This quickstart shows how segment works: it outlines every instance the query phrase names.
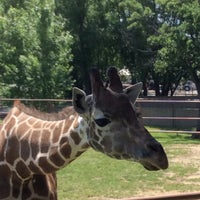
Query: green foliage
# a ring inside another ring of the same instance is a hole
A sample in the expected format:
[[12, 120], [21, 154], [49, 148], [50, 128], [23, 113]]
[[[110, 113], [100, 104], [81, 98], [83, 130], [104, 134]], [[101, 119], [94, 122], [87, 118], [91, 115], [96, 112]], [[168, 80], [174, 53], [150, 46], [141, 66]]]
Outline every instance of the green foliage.
[[73, 1], [69, 0], [57, 0], [57, 12], [67, 19], [66, 27], [72, 34], [75, 41], [72, 50], [74, 54], [74, 59], [73, 61], [74, 69], [73, 73], [76, 78], [78, 86], [88, 89], [89, 85], [88, 73], [91, 66], [97, 66], [104, 70], [105, 72], [105, 68], [110, 65], [122, 65], [119, 53], [119, 41], [118, 37], [119, 33], [116, 27], [119, 25], [119, 19], [118, 14], [119, 13], [115, 12], [118, 5], [119, 4], [115, 5], [115, 2], [109, 1], [95, 1], [85, 0], [81, 1], [77, 0]]
[[149, 39], [150, 44], [160, 46], [156, 59], [155, 64], [155, 72], [162, 74], [167, 75], [168, 79], [175, 80], [179, 81], [181, 77], [188, 75], [194, 80], [197, 86], [198, 92], [199, 82], [198, 72], [199, 68], [199, 61], [200, 57], [199, 52], [199, 43], [200, 45], [199, 30], [200, 32], [199, 25], [200, 19], [198, 10], [200, 9], [199, 1], [167, 1], [162, 0], [158, 1], [157, 0], [159, 12], [159, 20], [161, 23], [159, 29], [158, 28], [159, 34], [157, 35], [152, 35]]
[[38, 7], [31, 3], [25, 8], [18, 8], [10, 6], [3, 18], [1, 18], [1, 32], [0, 68], [1, 72], [0, 77], [1, 82], [9, 88], [9, 92], [5, 94], [3, 91], [3, 95], [10, 94], [10, 97], [48, 98], [63, 98], [66, 96], [66, 92], [70, 89], [73, 82], [72, 80], [71, 73], [72, 68], [69, 64], [72, 60], [71, 47], [73, 40], [69, 32], [64, 31], [64, 19], [60, 16], [55, 16], [54, 12], [53, 5], [46, 3], [42, 3], [38, 2]]
[[[114, 0], [108, 1], [104, 0], [100, 1], [96, 0], [56, 0], [55, 2], [50, 0], [33, 0], [29, 1], [19, 0], [1, 0], [0, 5], [0, 81], [9, 88], [7, 95], [18, 97], [26, 96], [33, 97], [44, 98], [64, 97], [71, 87], [74, 78], [76, 85], [85, 89], [89, 93], [89, 81], [88, 74], [91, 66], [98, 66], [105, 73], [107, 66], [115, 65], [119, 68], [127, 67], [132, 75], [132, 82], [143, 81], [145, 89], [149, 79], [154, 79], [156, 91], [156, 95], [167, 95], [170, 90], [172, 96], [174, 91], [174, 85], [178, 85], [181, 78], [191, 78], [196, 83], [198, 91], [200, 92], [199, 62], [200, 60], [200, 39], [199, 35], [200, 29], [200, 16], [199, 12], [200, 6], [198, 0], [191, 1], [157, 0], [153, 1], [135, 0]], [[159, 84], [163, 86], [160, 93]]]

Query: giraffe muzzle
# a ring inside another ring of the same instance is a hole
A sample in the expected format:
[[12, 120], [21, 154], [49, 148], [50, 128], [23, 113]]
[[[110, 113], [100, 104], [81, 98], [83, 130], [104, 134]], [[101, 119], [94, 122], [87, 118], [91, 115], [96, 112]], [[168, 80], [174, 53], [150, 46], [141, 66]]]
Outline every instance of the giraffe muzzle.
[[154, 142], [149, 143], [146, 145], [147, 149], [146, 151], [143, 155], [143, 157], [139, 162], [143, 165], [145, 169], [152, 171], [161, 170], [161, 169], [164, 170], [168, 168], [168, 159], [166, 154], [162, 146], [159, 142], [156, 141]]

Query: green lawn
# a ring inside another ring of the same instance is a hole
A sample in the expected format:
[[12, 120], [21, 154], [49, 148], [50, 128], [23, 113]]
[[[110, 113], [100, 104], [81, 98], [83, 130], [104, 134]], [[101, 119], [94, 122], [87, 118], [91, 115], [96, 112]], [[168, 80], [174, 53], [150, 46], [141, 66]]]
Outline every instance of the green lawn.
[[188, 135], [178, 134], [155, 133], [154, 135], [163, 145], [168, 155], [170, 165], [168, 170], [163, 171], [149, 172], [143, 168], [140, 164], [112, 159], [90, 149], [64, 169], [58, 172], [58, 192], [59, 200], [96, 200], [106, 198], [121, 198], [139, 196], [144, 196], [176, 192], [181, 192], [198, 191], [200, 184], [200, 160], [198, 160], [198, 155], [193, 151], [197, 149], [200, 153], [200, 141], [192, 140]]

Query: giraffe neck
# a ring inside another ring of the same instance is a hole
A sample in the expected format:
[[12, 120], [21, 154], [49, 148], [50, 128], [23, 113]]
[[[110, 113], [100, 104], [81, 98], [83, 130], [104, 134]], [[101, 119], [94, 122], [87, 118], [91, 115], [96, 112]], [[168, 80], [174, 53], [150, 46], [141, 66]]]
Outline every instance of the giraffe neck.
[[[45, 139], [41, 143], [39, 152], [35, 155], [35, 164], [38, 165], [39, 170], [44, 174], [49, 173], [56, 171], [65, 166], [74, 160], [84, 152], [86, 151], [89, 146], [88, 145], [87, 141], [86, 128], [80, 124], [84, 124], [83, 118], [79, 117], [74, 118], [76, 119], [65, 120], [62, 122], [56, 123], [58, 122], [52, 124], [51, 128], [55, 129], [58, 127], [62, 127], [60, 131], [59, 137], [51, 137], [49, 144], [46, 144]], [[72, 120], [70, 126], [69, 128], [68, 128], [70, 120]]]
[[[2, 123], [0, 138], [1, 143], [0, 146], [0, 188], [2, 188], [0, 194], [0, 199], [24, 199], [26, 197], [42, 199], [56, 199], [56, 187], [55, 179], [50, 178], [54, 172], [70, 163], [85, 151], [89, 146], [87, 142], [87, 131], [86, 122], [71, 109], [67, 117], [63, 120], [46, 121], [35, 116], [31, 116], [28, 112], [24, 112], [16, 107], [15, 106]], [[44, 186], [45, 187], [38, 187], [38, 183], [42, 181]], [[49, 183], [49, 179], [51, 179], [53, 183]]]
[[67, 119], [63, 120], [53, 121], [46, 121], [29, 115], [15, 108], [10, 116], [4, 121], [2, 129], [4, 140], [6, 144], [2, 148], [0, 152], [0, 165], [6, 164], [5, 165], [9, 166], [10, 170], [15, 172], [18, 178], [24, 181], [25, 180], [30, 178], [34, 174], [45, 174], [54, 172], [65, 166], [69, 163], [75, 159], [80, 155], [88, 148], [87, 137], [87, 131], [86, 124], [83, 119], [71, 110], [70, 114]]

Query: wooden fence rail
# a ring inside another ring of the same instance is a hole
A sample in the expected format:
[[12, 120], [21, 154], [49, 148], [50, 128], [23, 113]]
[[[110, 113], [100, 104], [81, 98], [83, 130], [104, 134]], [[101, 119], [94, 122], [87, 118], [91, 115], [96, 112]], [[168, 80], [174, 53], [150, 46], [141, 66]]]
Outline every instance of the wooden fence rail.
[[0, 98], [0, 102], [3, 101], [17, 101], [15, 100], [23, 101], [36, 102], [34, 101], [39, 102], [72, 102], [72, 100], [70, 99], [34, 99], [20, 98]]
[[138, 197], [126, 199], [123, 200], [200, 200], [200, 193], [198, 192], [192, 192], [194, 193], [190, 193], [174, 194], [164, 195], [149, 197]]
[[[165, 100], [165, 99], [160, 100], [156, 99], [150, 99], [138, 98], [137, 101], [137, 103], [141, 103], [144, 105], [150, 103], [152, 103], [156, 105], [157, 103], [166, 104], [173, 103], [174, 105], [179, 104], [179, 105], [182, 104], [182, 105], [187, 104], [191, 104], [200, 105], [200, 100], [197, 99], [193, 100], [173, 100], [169, 99]], [[70, 99], [38, 99], [16, 98], [18, 99], [12, 98], [0, 98], [0, 102], [7, 101], [12, 101], [10, 102], [17, 100], [24, 102], [61, 102], [72, 103], [72, 100]], [[191, 117], [181, 116], [143, 116], [143, 119], [146, 120], [159, 120], [163, 121], [168, 120], [184, 120], [188, 121], [193, 120], [200, 120], [200, 117], [196, 117], [190, 116]], [[158, 133], [156, 132], [171, 133], [176, 133], [195, 134], [200, 134], [200, 131], [182, 130], [166, 130], [160, 129], [162, 130], [151, 130], [151, 132]], [[4, 118], [6, 116], [7, 112], [8, 111], [0, 111], [0, 118]]]

